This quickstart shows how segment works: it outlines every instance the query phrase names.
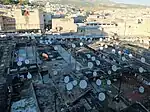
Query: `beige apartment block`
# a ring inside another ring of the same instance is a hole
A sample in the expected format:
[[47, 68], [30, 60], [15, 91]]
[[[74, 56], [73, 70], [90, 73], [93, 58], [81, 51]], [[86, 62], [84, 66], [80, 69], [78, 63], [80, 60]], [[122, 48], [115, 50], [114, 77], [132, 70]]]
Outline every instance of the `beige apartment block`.
[[59, 18], [55, 19], [52, 19], [52, 30], [58, 32], [64, 33], [71, 32], [76, 32], [77, 30], [77, 25], [74, 23], [74, 19], [70, 18]]
[[28, 16], [22, 15], [22, 13], [21, 9], [15, 9], [14, 12], [14, 17], [16, 20], [16, 30], [26, 30], [39, 29], [43, 30], [44, 28], [44, 20], [42, 12], [41, 12], [37, 9], [33, 9], [31, 10], [30, 8], [29, 13], [29, 15]]

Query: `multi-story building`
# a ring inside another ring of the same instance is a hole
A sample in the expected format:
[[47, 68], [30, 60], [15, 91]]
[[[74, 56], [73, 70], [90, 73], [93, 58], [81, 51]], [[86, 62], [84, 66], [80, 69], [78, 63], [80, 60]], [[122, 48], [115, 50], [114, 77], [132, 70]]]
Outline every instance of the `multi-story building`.
[[55, 19], [52, 19], [52, 30], [58, 32], [64, 33], [71, 32], [76, 32], [77, 30], [77, 25], [74, 23], [74, 19], [70, 18], [59, 18]]

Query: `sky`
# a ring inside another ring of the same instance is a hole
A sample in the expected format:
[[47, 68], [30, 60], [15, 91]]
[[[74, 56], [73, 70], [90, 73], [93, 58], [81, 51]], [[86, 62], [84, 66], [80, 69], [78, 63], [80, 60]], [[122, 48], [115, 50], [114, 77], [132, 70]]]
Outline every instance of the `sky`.
[[150, 5], [150, 0], [110, 0], [116, 2], [121, 3], [134, 4], [146, 5]]

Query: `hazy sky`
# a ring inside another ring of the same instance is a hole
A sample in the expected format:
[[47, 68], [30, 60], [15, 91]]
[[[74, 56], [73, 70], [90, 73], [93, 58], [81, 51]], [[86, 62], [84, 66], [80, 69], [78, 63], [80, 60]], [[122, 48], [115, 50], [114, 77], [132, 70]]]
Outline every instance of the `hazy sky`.
[[110, 0], [113, 1], [120, 3], [124, 3], [135, 4], [147, 5], [150, 5], [150, 0]]

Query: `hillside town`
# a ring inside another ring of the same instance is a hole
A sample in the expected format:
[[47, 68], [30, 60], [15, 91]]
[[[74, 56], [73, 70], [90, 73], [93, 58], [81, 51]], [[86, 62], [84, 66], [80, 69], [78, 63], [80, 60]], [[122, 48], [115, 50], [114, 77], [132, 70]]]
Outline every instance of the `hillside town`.
[[0, 112], [150, 112], [150, 7], [113, 7], [113, 5], [104, 9], [86, 10], [85, 8], [70, 4], [61, 4], [48, 1], [45, 4], [43, 1], [35, 2], [33, 0], [29, 0], [29, 3], [25, 3], [24, 0], [19, 0], [18, 2], [14, 1], [11, 3], [0, 3]]

